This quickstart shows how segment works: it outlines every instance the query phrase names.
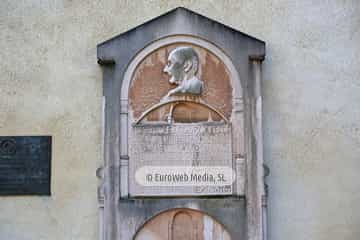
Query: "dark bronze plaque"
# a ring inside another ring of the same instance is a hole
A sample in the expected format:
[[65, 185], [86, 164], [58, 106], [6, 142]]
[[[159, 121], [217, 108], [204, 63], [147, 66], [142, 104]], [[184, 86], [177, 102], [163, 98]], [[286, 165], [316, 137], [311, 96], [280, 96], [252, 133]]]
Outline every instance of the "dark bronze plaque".
[[18, 136], [14, 137], [8, 136], [2, 136], [0, 139], [0, 195], [50, 195], [51, 160], [51, 136]]

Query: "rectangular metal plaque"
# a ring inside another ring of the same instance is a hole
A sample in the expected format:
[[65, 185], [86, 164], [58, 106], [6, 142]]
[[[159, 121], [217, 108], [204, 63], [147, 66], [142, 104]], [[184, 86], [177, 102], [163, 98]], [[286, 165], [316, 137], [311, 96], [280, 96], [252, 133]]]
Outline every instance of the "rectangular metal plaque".
[[0, 195], [50, 195], [51, 163], [51, 148], [52, 140], [51, 136], [0, 136]]

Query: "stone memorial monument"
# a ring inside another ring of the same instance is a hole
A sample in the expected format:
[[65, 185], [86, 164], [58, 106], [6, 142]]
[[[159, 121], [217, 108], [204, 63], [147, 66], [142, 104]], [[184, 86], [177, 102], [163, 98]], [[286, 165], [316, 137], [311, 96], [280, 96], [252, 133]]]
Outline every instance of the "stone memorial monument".
[[178, 8], [98, 45], [98, 62], [103, 69], [104, 87], [104, 166], [98, 170], [97, 174], [101, 181], [98, 194], [100, 205], [100, 239], [113, 240], [137, 240], [234, 239], [255, 240], [266, 239], [266, 195], [264, 179], [262, 148], [261, 99], [261, 64], [265, 55], [265, 43], [184, 8]]

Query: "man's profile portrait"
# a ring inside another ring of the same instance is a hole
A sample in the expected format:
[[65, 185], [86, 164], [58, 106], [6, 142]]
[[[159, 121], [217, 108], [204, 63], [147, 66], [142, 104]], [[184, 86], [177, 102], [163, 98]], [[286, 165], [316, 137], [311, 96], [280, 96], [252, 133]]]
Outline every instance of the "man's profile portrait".
[[191, 47], [178, 47], [171, 51], [168, 57], [168, 62], [163, 71], [171, 76], [169, 83], [178, 85], [177, 87], [169, 91], [165, 98], [175, 94], [186, 94], [201, 95], [203, 88], [203, 82], [195, 76], [198, 71], [199, 65], [199, 57], [195, 50]]

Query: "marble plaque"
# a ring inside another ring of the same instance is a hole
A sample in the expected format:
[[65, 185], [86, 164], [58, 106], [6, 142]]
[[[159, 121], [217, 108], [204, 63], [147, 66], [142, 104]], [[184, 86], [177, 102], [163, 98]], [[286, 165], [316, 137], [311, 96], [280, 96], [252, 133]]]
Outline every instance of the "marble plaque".
[[[231, 239], [263, 240], [266, 235], [266, 196], [263, 167], [261, 111], [262, 102], [261, 85], [261, 63], [264, 59], [266, 44], [262, 41], [186, 9], [178, 8], [98, 45], [98, 63], [102, 66], [104, 81], [103, 117], [104, 121], [104, 166], [97, 171], [97, 176], [101, 179], [98, 191], [101, 236], [105, 239], [149, 239], [172, 238], [194, 239], [198, 236], [196, 230], [214, 234], [205, 236], [216, 238], [216, 231], [210, 230], [210, 221], [198, 222], [189, 210], [195, 210], [197, 214], [203, 213], [201, 219], [208, 215], [219, 221], [228, 231]], [[163, 212], [169, 217], [167, 221], [161, 218]]]
[[[220, 59], [210, 51], [194, 44], [181, 44], [177, 43], [161, 47], [143, 58], [137, 66], [132, 75], [132, 80], [129, 103], [130, 107], [129, 146], [129, 197], [158, 196], [195, 196], [218, 195], [232, 195], [236, 173], [233, 169], [233, 132], [240, 132], [232, 129], [231, 121], [236, 115], [232, 116], [232, 91], [230, 71]], [[161, 180], [167, 178], [181, 179], [181, 183]], [[159, 172], [153, 167], [160, 167]], [[201, 181], [194, 181], [198, 176]]]
[[[222, 170], [214, 171], [213, 168], [220, 167], [227, 167], [232, 170], [232, 159], [231, 128], [230, 124], [222, 123], [184, 124], [140, 125], [134, 127], [130, 145], [130, 153], [132, 164], [130, 166], [130, 174], [134, 177], [141, 168], [150, 168], [154, 166], [161, 166], [160, 171], [152, 170], [146, 173], [153, 175], [152, 184], [146, 185], [139, 183], [139, 181], [131, 181], [130, 188], [130, 194], [133, 196], [157, 196], [161, 195], [168, 196], [212, 195], [224, 195], [232, 194], [232, 185], [213, 184], [212, 181], [220, 180], [221, 175], [228, 179], [232, 177], [229, 171], [223, 172]], [[185, 180], [176, 178], [165, 183], [163, 179], [167, 175], [177, 175], [184, 176]], [[193, 179], [199, 174], [201, 178], [198, 182]], [[184, 172], [183, 166], [189, 167], [191, 170]], [[143, 172], [140, 177], [146, 177]], [[179, 185], [177, 181], [183, 181]]]

